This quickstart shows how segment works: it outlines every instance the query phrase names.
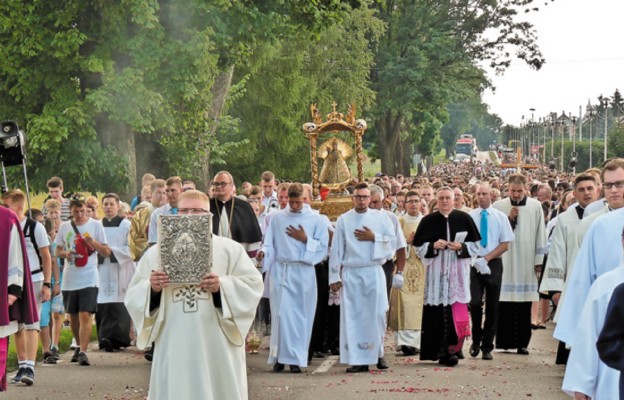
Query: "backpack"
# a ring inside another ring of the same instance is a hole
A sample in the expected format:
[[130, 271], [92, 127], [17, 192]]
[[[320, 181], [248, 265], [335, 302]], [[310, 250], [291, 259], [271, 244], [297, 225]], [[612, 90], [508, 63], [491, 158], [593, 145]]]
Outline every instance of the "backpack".
[[38, 245], [36, 241], [35, 233], [37, 221], [34, 220], [26, 216], [26, 221], [23, 230], [24, 237], [28, 237], [33, 246], [34, 249], [39, 261], [39, 269], [35, 271], [31, 271], [31, 275], [32, 274], [38, 273], [42, 271], [42, 261], [41, 257], [39, 253], [39, 249]]

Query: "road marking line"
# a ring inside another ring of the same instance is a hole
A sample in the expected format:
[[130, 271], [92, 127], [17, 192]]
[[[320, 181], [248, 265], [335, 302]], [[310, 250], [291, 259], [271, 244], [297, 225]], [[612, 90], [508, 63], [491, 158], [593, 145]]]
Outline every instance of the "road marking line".
[[339, 360], [339, 356], [328, 356], [322, 363], [322, 364], [313, 371], [312, 374], [321, 373], [325, 373]]

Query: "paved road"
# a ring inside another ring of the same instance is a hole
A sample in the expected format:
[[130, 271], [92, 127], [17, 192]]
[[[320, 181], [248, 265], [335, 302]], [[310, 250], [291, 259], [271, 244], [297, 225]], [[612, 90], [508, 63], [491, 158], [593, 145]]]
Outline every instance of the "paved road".
[[[546, 330], [534, 331], [529, 356], [521, 356], [514, 353], [494, 352], [494, 361], [468, 358], [454, 368], [446, 368], [432, 362], [421, 362], [416, 358], [396, 356], [393, 351], [388, 334], [386, 346], [390, 369], [383, 372], [375, 371], [357, 374], [347, 374], [344, 366], [336, 362], [337, 358], [314, 359], [311, 365], [301, 374], [290, 374], [287, 369], [281, 373], [273, 373], [267, 362], [267, 350], [261, 350], [259, 355], [248, 355], [248, 365], [250, 400], [316, 400], [325, 398], [332, 399], [399, 399], [406, 398], [429, 399], [452, 399], [463, 398], [486, 399], [543, 399], [547, 400], [570, 399], [560, 389], [564, 368], [554, 365], [556, 344], [551, 335], [553, 326]], [[143, 360], [141, 352], [133, 348], [112, 354], [95, 350], [90, 352], [91, 367], [81, 367], [68, 362], [69, 354], [63, 355], [61, 363], [55, 366], [37, 365], [36, 384], [31, 387], [10, 385], [9, 392], [0, 398], [61, 400], [96, 399], [114, 400], [127, 399], [144, 399], [147, 394], [150, 365]], [[463, 351], [468, 354], [468, 342]], [[327, 372], [314, 372], [324, 370], [327, 366]]]

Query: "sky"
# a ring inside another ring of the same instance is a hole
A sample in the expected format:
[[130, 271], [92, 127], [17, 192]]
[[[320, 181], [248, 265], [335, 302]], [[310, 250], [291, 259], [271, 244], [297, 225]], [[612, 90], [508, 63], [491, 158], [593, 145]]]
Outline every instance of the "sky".
[[498, 114], [506, 124], [520, 125], [524, 115], [525, 121], [546, 117], [551, 111], [560, 114], [564, 111], [579, 116], [579, 105], [584, 113], [589, 99], [595, 105], [600, 94], [610, 97], [617, 87], [624, 95], [624, 48], [622, 30], [624, 19], [624, 0], [538, 0], [539, 12], [528, 14], [527, 20], [533, 23], [537, 32], [538, 43], [547, 63], [538, 71], [533, 70], [520, 60], [515, 60], [502, 76], [496, 76], [492, 71], [489, 75], [496, 90], [485, 92], [483, 99], [489, 106], [490, 112]]

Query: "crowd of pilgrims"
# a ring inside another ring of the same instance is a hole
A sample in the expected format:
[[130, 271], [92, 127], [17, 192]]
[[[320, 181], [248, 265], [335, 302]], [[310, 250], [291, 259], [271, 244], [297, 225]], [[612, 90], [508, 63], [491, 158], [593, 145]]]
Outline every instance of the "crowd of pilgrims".
[[[345, 189], [354, 208], [333, 222], [310, 206], [327, 195], [323, 190], [320, 198], [313, 198], [312, 186], [277, 178], [269, 170], [260, 175], [257, 185], [247, 181], [237, 186], [227, 171], [216, 173], [209, 190], [213, 233], [240, 242], [263, 275], [265, 291], [247, 339], [247, 351], [257, 354], [264, 337], [269, 335], [268, 362], [274, 371], [301, 372], [313, 359], [337, 354], [349, 373], [388, 368], [384, 355], [384, 337], [392, 331], [393, 349], [400, 355], [415, 356], [453, 367], [464, 357], [463, 342], [470, 337], [467, 355], [493, 361], [497, 349], [529, 355], [531, 332], [555, 323], [554, 336], [559, 342], [555, 363], [567, 364], [562, 390], [578, 398], [617, 399], [619, 372], [623, 364], [623, 279], [621, 238], [624, 221], [624, 159], [616, 159], [578, 174], [554, 171], [544, 166], [524, 171], [502, 170], [493, 164], [451, 163], [435, 165], [424, 175], [412, 177], [379, 173], [362, 183], [354, 182]], [[85, 198], [88, 219], [101, 219], [106, 237], [99, 241], [116, 250], [99, 259], [100, 283], [96, 316], [99, 350], [112, 352], [134, 345], [135, 334], [128, 314], [123, 308], [123, 296], [133, 273], [113, 278], [104, 271], [111, 264], [125, 265], [131, 271], [149, 246], [157, 242], [157, 216], [177, 213], [177, 195], [196, 186], [176, 176], [164, 180], [145, 173], [141, 193], [127, 205], [114, 194], [104, 195], [104, 214], [96, 197]], [[51, 247], [52, 269], [44, 279], [53, 296], [41, 309], [41, 339], [44, 363], [55, 364], [59, 358], [58, 342], [64, 314], [59, 287], [63, 270], [72, 260], [58, 258], [54, 247], [70, 245], [56, 233], [71, 231], [60, 224], [72, 218], [60, 178], [48, 180], [49, 197], [41, 210], [19, 211], [42, 223], [48, 240], [37, 248]], [[33, 384], [34, 361], [20, 354], [19, 369], [11, 382]], [[88, 366], [85, 344], [77, 346], [70, 359]], [[10, 208], [12, 196], [4, 193], [4, 205]], [[151, 362], [151, 348], [144, 355]], [[25, 232], [26, 241], [36, 238]]]

